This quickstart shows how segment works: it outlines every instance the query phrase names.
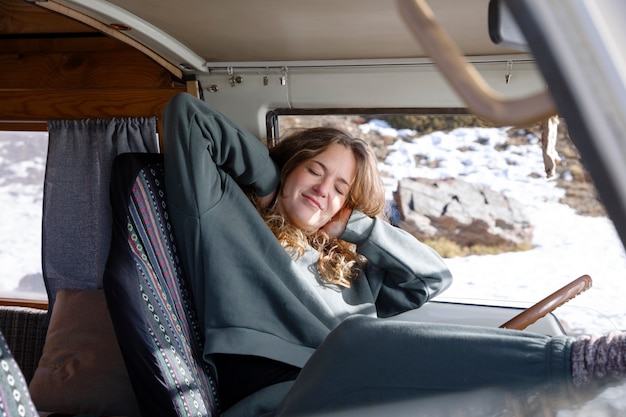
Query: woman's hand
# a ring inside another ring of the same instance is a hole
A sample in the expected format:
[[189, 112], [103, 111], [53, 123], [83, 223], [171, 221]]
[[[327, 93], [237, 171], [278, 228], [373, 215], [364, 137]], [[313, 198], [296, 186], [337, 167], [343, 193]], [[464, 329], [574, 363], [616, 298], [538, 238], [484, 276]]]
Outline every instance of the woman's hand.
[[266, 208], [267, 207], [271, 204], [274, 199], [276, 195], [277, 190], [273, 190], [272, 192], [265, 196], [258, 196], [257, 195], [256, 200], [258, 207], [262, 208]]
[[345, 206], [337, 212], [331, 219], [331, 220], [322, 227], [321, 230], [325, 231], [330, 237], [334, 238], [338, 238], [345, 230], [349, 219], [352, 213], [352, 208]]

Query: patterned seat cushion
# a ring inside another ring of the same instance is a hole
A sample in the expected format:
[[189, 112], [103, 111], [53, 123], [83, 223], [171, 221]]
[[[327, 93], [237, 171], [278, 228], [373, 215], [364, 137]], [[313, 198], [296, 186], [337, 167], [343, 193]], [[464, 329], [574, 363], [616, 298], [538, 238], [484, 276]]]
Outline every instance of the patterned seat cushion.
[[104, 278], [104, 288], [113, 323], [125, 363], [143, 415], [148, 416], [219, 416], [219, 403], [213, 370], [202, 359], [202, 339], [191, 298], [181, 267], [172, 228], [168, 217], [164, 188], [162, 154], [131, 154], [119, 155], [114, 162], [111, 186], [111, 202], [114, 214], [113, 237]]
[[0, 416], [15, 417], [37, 417], [38, 415], [29, 393], [27, 384], [23, 375], [18, 365], [14, 359], [4, 336], [0, 332]]

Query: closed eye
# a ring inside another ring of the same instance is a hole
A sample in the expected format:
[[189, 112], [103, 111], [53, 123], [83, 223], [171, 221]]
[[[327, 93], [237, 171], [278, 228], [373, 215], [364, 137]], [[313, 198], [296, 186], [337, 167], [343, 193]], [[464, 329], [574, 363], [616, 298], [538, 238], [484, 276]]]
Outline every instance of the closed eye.
[[[308, 172], [312, 175], [317, 176], [323, 176], [327, 169], [325, 165], [321, 162], [316, 160], [311, 160], [312, 166], [307, 166], [306, 168]], [[338, 180], [338, 185], [335, 185], [335, 190], [339, 195], [344, 196], [348, 193], [350, 189], [350, 185], [346, 179], [340, 177]]]

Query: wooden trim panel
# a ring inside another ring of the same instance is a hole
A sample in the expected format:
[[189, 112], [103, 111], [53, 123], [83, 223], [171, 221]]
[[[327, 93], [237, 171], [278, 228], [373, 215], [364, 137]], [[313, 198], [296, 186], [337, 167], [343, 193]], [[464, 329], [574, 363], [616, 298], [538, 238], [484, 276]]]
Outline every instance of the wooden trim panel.
[[96, 89], [86, 89], [48, 90], [44, 89], [24, 91], [0, 91], [0, 113], [5, 121], [39, 121], [72, 119], [127, 117], [146, 117], [155, 116], [160, 117], [163, 109], [168, 100], [175, 94], [182, 91], [186, 91], [186, 85], [179, 88], [161, 89], [111, 89], [100, 91]]
[[36, 308], [36, 309], [47, 310], [48, 308], [48, 301], [28, 300], [20, 299], [0, 298], [0, 306], [14, 306]]
[[[0, 53], [0, 89], [87, 88], [119, 88], [123, 87], [140, 88], [172, 88], [172, 78], [169, 72], [156, 64], [149, 58], [114, 40], [105, 38], [100, 39], [80, 38], [79, 39], [31, 40], [21, 40], [15, 43], [20, 45], [21, 52]], [[6, 40], [0, 40], [0, 50], [7, 51], [10, 43]], [[83, 50], [79, 50], [80, 43]]]

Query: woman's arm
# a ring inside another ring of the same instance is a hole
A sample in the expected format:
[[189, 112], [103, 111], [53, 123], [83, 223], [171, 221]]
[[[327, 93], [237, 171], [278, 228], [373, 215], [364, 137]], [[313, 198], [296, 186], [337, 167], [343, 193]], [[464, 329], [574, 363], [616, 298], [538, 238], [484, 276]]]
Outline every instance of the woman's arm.
[[357, 245], [357, 252], [367, 257], [368, 263], [365, 273], [375, 298], [378, 315], [384, 317], [393, 315], [422, 306], [426, 302], [449, 287], [452, 281], [451, 273], [441, 257], [431, 248], [418, 240], [407, 232], [378, 219], [372, 219], [359, 212], [354, 211], [341, 238]]
[[[171, 99], [164, 111], [164, 151], [168, 194], [174, 193], [172, 200], [187, 212], [201, 213], [207, 210], [220, 199], [225, 175], [231, 176], [240, 186], [249, 186], [260, 196], [272, 194], [278, 185], [279, 177], [278, 169], [269, 156], [268, 148], [249, 132], [204, 102], [186, 93], [181, 93]], [[185, 195], [193, 195], [195, 200], [185, 202]], [[192, 193], [177, 193], [184, 188]], [[200, 201], [202, 206], [197, 208]]]

